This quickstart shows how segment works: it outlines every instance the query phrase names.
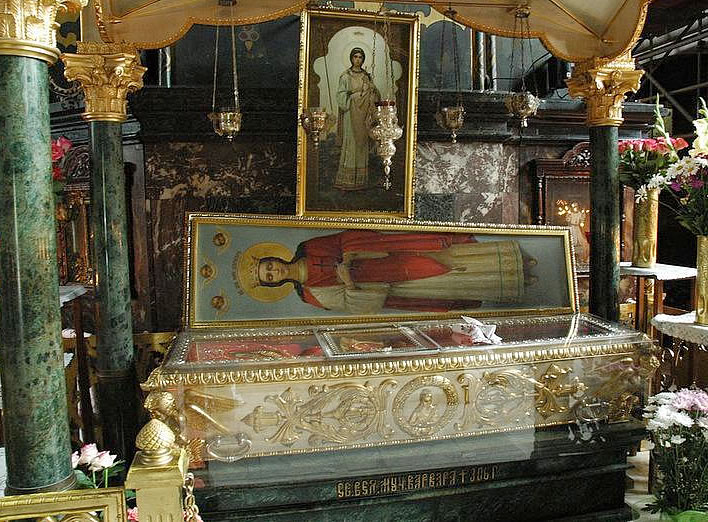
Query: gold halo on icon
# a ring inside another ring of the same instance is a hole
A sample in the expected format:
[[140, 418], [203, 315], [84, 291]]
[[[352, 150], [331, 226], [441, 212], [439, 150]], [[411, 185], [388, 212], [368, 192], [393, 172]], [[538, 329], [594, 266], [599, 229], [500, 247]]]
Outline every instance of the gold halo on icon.
[[232, 267], [234, 279], [241, 291], [247, 294], [255, 300], [268, 303], [277, 301], [284, 298], [293, 291], [294, 287], [292, 283], [288, 282], [280, 286], [272, 287], [259, 285], [258, 270], [259, 261], [265, 257], [276, 257], [288, 261], [292, 260], [293, 255], [289, 248], [279, 243], [267, 242], [255, 244], [246, 249], [242, 254], [238, 254], [234, 259]]

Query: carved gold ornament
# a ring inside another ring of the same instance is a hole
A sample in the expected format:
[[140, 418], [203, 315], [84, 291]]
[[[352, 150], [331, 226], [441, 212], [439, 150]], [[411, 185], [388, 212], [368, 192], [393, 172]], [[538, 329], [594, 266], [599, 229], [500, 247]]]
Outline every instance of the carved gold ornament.
[[[458, 395], [453, 384], [448, 378], [437, 375], [435, 376], [423, 376], [410, 380], [397, 394], [392, 405], [392, 414], [397, 425], [406, 433], [417, 438], [431, 436], [444, 428], [452, 419], [456, 413], [459, 402]], [[441, 402], [440, 398], [445, 398]]]
[[86, 108], [82, 116], [86, 121], [100, 121], [123, 122], [127, 116], [127, 94], [143, 87], [142, 77], [147, 68], [140, 65], [140, 60], [136, 50], [128, 45], [78, 42], [79, 54], [62, 54], [61, 57], [65, 64], [65, 75], [68, 81], [79, 81], [84, 91], [86, 102]]
[[384, 422], [390, 390], [397, 385], [396, 380], [386, 379], [375, 388], [367, 382], [363, 384], [343, 383], [333, 385], [311, 386], [308, 391], [309, 395], [308, 399], [302, 399], [289, 388], [279, 395], [266, 396], [265, 401], [276, 406], [277, 411], [266, 410], [264, 406], [258, 406], [241, 420], [253, 428], [256, 433], [276, 429], [265, 441], [290, 446], [299, 440], [303, 433], [309, 433], [308, 443], [311, 447], [326, 443], [344, 444], [365, 440], [374, 434], [387, 439], [394, 431]]
[[0, 0], [0, 55], [24, 56], [41, 60], [51, 64], [57, 61], [60, 53], [56, 46], [56, 31], [59, 25], [56, 21], [57, 12], [61, 10], [75, 9], [79, 10], [87, 5], [87, 0], [11, 0]]
[[97, 522], [101, 520], [108, 522], [124, 522], [127, 518], [124, 488], [113, 487], [85, 490], [74, 490], [59, 492], [7, 496], [0, 498], [0, 511], [3, 521], [18, 520], [40, 520], [50, 522], [60, 520], [64, 522]]
[[622, 107], [626, 92], [636, 92], [640, 85], [640, 81], [643, 71], [635, 69], [632, 55], [628, 52], [623, 55], [611, 61], [596, 58], [576, 64], [571, 78], [566, 82], [571, 96], [584, 98], [587, 106], [587, 125], [592, 126], [618, 126], [623, 122]]
[[467, 373], [459, 375], [457, 379], [463, 388], [465, 396], [465, 406], [461, 422], [455, 426], [458, 431], [465, 431], [482, 427], [498, 427], [506, 425], [517, 425], [522, 426], [535, 424], [536, 414], [540, 415], [544, 420], [554, 415], [565, 413], [569, 410], [569, 397], [584, 393], [587, 387], [576, 377], [571, 379], [572, 368], [562, 368], [556, 364], [550, 364], [545, 372], [538, 379], [534, 375], [535, 368], [511, 369], [484, 372], [481, 379]]

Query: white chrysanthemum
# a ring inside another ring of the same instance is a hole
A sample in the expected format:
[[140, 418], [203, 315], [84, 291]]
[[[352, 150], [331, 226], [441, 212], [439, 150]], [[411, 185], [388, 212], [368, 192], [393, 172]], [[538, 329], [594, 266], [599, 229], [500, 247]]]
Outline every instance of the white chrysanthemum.
[[661, 392], [648, 398], [648, 403], [653, 404], [660, 404], [658, 405], [670, 404], [675, 398], [675, 392]]
[[671, 443], [674, 444], [679, 445], [686, 441], [686, 438], [679, 435], [673, 435], [670, 440]]
[[669, 429], [672, 425], [670, 421], [668, 421], [664, 418], [659, 419], [653, 418], [648, 421], [647, 426], [647, 431], [654, 431], [664, 429]]
[[654, 422], [658, 426], [667, 428], [676, 425], [687, 427], [691, 427], [694, 423], [693, 419], [688, 414], [679, 411], [669, 404], [663, 404], [656, 410], [654, 419], [651, 420], [650, 423]]
[[704, 416], [702, 416], [697, 419], [697, 423], [700, 428], [706, 430], [708, 430], [708, 417]]

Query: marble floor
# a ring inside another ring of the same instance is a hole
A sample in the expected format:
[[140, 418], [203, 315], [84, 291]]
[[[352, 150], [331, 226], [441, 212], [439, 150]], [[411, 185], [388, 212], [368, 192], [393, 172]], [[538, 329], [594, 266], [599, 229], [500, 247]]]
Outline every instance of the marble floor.
[[[639, 522], [654, 521], [660, 520], [658, 514], [654, 515], [640, 509], [651, 501], [653, 497], [647, 493], [648, 461], [648, 451], [637, 452], [637, 455], [628, 459], [631, 466], [628, 475], [633, 481], [633, 486], [626, 491], [625, 498], [626, 502], [634, 511], [634, 520]], [[5, 485], [5, 448], [0, 446], [0, 496], [3, 496]]]
[[659, 514], [652, 514], [641, 509], [653, 500], [653, 496], [648, 493], [649, 451], [639, 451], [637, 455], [628, 458], [628, 463], [632, 466], [627, 473], [629, 478], [633, 480], [633, 485], [626, 490], [625, 495], [625, 503], [632, 508], [634, 513], [633, 520], [642, 522], [649, 521], [656, 521], [660, 520]]

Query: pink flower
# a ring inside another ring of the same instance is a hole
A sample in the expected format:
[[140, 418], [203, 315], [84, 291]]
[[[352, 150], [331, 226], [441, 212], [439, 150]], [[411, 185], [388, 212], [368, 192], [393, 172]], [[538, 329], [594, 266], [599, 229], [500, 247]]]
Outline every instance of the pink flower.
[[642, 151], [644, 147], [643, 140], [631, 140], [633, 151], [638, 152]]
[[138, 522], [138, 509], [139, 508], [136, 507], [132, 508], [128, 508], [127, 511], [127, 520], [130, 521], [134, 522]]
[[658, 144], [657, 140], [653, 139], [644, 139], [646, 140], [642, 140], [643, 144], [644, 150], [650, 151], [654, 151], [658, 150]]
[[682, 188], [680, 183], [675, 181], [671, 183], [670, 188], [675, 192], [680, 192]]
[[632, 148], [631, 141], [629, 140], [622, 140], [618, 142], [618, 152], [621, 154]]
[[54, 162], [60, 160], [64, 155], [64, 153], [60, 146], [55, 142], [51, 142], [51, 158], [52, 162]]
[[671, 147], [665, 138], [658, 138], [656, 141], [656, 146], [655, 150], [660, 153], [660, 154], [665, 155], [671, 152]]
[[703, 187], [705, 182], [701, 179], [696, 177], [697, 178], [692, 178], [689, 182], [690, 186], [695, 189], [699, 189]]
[[695, 410], [708, 413], [708, 394], [702, 390], [684, 389], [677, 391], [671, 406], [677, 409], [681, 409], [689, 411], [691, 410]]
[[73, 147], [73, 143], [65, 137], [61, 136], [57, 140], [51, 141], [51, 156], [52, 162], [54, 162], [62, 159], [68, 150], [69, 150]]
[[89, 464], [97, 457], [99, 453], [95, 443], [83, 445], [80, 451], [80, 457], [78, 461], [77, 465]]
[[89, 471], [101, 471], [106, 468], [110, 468], [114, 463], [117, 455], [110, 455], [108, 451], [102, 451], [92, 460], [89, 466]]
[[67, 152], [73, 147], [73, 143], [68, 139], [63, 136], [60, 136], [56, 141], [57, 144], [65, 154]]
[[80, 458], [79, 452], [77, 451], [75, 452], [73, 452], [71, 456], [72, 468], [74, 469], [78, 466]]
[[681, 150], [688, 147], [689, 145], [687, 141], [683, 138], [672, 138], [672, 143], [676, 151]]

